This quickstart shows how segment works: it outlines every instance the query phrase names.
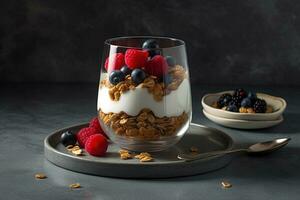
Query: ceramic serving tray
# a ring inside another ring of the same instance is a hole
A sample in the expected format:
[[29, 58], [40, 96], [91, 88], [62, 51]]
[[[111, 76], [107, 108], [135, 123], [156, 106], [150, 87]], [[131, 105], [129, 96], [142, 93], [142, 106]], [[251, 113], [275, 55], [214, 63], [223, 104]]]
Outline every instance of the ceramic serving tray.
[[219, 169], [225, 166], [230, 162], [231, 158], [229, 155], [214, 156], [206, 159], [189, 162], [178, 160], [177, 155], [180, 153], [188, 153], [191, 147], [198, 147], [199, 153], [203, 153], [216, 150], [228, 150], [232, 148], [233, 142], [230, 136], [216, 129], [206, 127], [196, 124], [191, 124], [188, 131], [178, 144], [165, 151], [152, 153], [151, 154], [154, 158], [154, 162], [147, 162], [143, 163], [136, 159], [125, 160], [121, 160], [118, 152], [120, 148], [114, 144], [110, 144], [107, 153], [105, 157], [94, 157], [85, 152], [83, 156], [76, 156], [68, 152], [64, 146], [60, 142], [60, 137], [62, 133], [68, 130], [75, 132], [75, 133], [82, 128], [88, 126], [88, 124], [81, 124], [59, 130], [52, 133], [44, 139], [44, 152], [47, 159], [54, 164], [63, 168], [82, 173], [111, 177], [130, 178], [163, 178], [185, 176], [200, 174]]

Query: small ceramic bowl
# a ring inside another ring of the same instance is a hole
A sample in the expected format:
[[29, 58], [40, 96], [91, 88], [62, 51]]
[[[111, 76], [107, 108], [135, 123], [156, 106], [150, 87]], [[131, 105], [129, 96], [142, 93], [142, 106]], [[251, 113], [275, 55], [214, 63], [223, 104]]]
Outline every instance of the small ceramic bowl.
[[259, 121], [255, 120], [253, 121], [249, 120], [245, 120], [231, 119], [215, 116], [207, 112], [203, 109], [203, 112], [206, 117], [212, 121], [223, 126], [232, 128], [245, 129], [259, 129], [271, 127], [279, 124], [283, 121], [283, 117], [281, 116], [279, 116], [279, 118], [275, 120], [271, 120]]
[[225, 118], [230, 119], [244, 120], [259, 121], [270, 121], [279, 119], [282, 114], [286, 108], [287, 104], [285, 100], [282, 98], [273, 96], [266, 94], [261, 93], [257, 93], [257, 97], [263, 99], [267, 102], [267, 105], [272, 106], [274, 112], [270, 113], [240, 113], [232, 112], [212, 107], [213, 102], [216, 102], [221, 95], [225, 93], [233, 93], [233, 91], [225, 91], [218, 93], [208, 94], [203, 97], [201, 102], [203, 107], [206, 112], [217, 117]]

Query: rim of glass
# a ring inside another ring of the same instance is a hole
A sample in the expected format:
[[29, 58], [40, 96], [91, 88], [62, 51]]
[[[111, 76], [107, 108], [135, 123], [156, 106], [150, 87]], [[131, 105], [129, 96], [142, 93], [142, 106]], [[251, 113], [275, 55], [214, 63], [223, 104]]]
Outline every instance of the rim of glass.
[[162, 47], [156, 48], [151, 48], [154, 49], [168, 49], [181, 47], [185, 46], [185, 42], [183, 40], [175, 38], [170, 37], [158, 36], [123, 36], [121, 37], [116, 37], [110, 38], [106, 40], [105, 40], [104, 44], [111, 46], [125, 48], [143, 49], [141, 48], [143, 47], [136, 47], [130, 46], [116, 45], [111, 43], [114, 41], [115, 41], [123, 39], [142, 39], [140, 38], [149, 39], [163, 39], [172, 41], [177, 42], [179, 42], [179, 44], [174, 46], [167, 47], [161, 48]]

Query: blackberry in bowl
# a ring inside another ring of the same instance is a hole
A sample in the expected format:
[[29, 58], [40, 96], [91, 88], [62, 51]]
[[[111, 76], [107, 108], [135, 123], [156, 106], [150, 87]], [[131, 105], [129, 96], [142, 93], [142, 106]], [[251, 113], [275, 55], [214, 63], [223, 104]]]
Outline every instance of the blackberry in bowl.
[[[262, 93], [255, 93], [251, 91], [247, 91], [243, 89], [236, 89], [238, 90], [226, 91], [217, 93], [207, 94], [202, 98], [202, 105], [204, 110], [208, 113], [215, 116], [229, 119], [246, 120], [261, 120], [259, 121], [268, 120], [275, 120], [279, 118], [285, 110], [287, 105], [285, 100], [283, 98], [277, 97]], [[231, 94], [231, 101], [228, 102], [225, 100], [226, 104], [225, 106], [224, 99], [229, 99]]]

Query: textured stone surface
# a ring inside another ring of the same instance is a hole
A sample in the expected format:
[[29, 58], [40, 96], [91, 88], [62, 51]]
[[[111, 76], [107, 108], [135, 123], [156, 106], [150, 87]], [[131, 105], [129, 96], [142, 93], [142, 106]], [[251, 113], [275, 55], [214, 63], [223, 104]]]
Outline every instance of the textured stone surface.
[[298, 76], [300, 72], [300, 15], [300, 2], [296, 0], [267, 0], [263, 1], [255, 0], [238, 0], [224, 1], [206, 0], [202, 1], [190, 0], [169, 0], [159, 1], [137, 0], [126, 1], [116, 0], [102, 1], [96, 0], [82, 1], [84, 0], [64, 1], [53, 0], [49, 1], [35, 0], [12, 0], [1, 2], [0, 11], [0, 81], [85, 82], [98, 82], [99, 62], [104, 40], [112, 37], [128, 35], [157, 35], [177, 37], [186, 41], [192, 77], [192, 81], [202, 84], [218, 84], [285, 85], [300, 85], [300, 80]]
[[[225, 128], [219, 126], [205, 119], [201, 111], [200, 98], [203, 94], [230, 88], [204, 87], [193, 86], [193, 121], [202, 124], [220, 129], [232, 136], [236, 142], [236, 146], [242, 146], [259, 141], [280, 137], [292, 137], [291, 143], [283, 149], [273, 154], [263, 157], [252, 157], [237, 155], [229, 166], [218, 171], [202, 175], [172, 179], [142, 180], [131, 180], [100, 177], [81, 174], [65, 170], [55, 166], [45, 160], [43, 154], [43, 139], [52, 131], [67, 126], [87, 121], [96, 114], [97, 84], [75, 85], [60, 84], [46, 85], [27, 85], [0, 85], [1, 96], [0, 101], [0, 183], [1, 199], [17, 200], [22, 199], [65, 199], [158, 199], [261, 199], [265, 200], [288, 199], [297, 199], [300, 194], [299, 186], [300, 182], [300, 133], [299, 120], [300, 116], [299, 103], [300, 92], [299, 88], [257, 88], [257, 90], [284, 97], [288, 103], [288, 107], [284, 116], [285, 120], [283, 124], [270, 129], [251, 131], [243, 131]], [[39, 172], [45, 173], [49, 178], [43, 180], [35, 180], [34, 175]], [[80, 182], [83, 188], [76, 190], [70, 190], [68, 184]], [[228, 181], [234, 186], [226, 190], [222, 189], [220, 183], [224, 180]]]

